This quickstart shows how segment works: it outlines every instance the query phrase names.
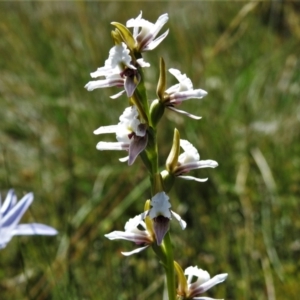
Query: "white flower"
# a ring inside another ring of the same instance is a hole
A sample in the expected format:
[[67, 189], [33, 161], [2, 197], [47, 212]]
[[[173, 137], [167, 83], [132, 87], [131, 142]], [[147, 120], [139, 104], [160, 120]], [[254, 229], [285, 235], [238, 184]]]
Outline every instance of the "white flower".
[[[145, 223], [142, 218], [142, 215], [138, 215], [128, 221], [125, 225], [125, 231], [115, 231], [105, 235], [108, 239], [112, 240], [121, 239], [131, 241], [137, 244], [138, 245], [142, 245], [142, 247], [136, 249], [130, 252], [122, 252], [123, 255], [128, 256], [133, 254], [138, 253], [144, 250], [152, 244], [154, 240], [154, 238], [152, 234], [147, 228]], [[146, 230], [141, 230], [137, 227], [140, 226]]]
[[0, 199], [0, 249], [4, 248], [11, 239], [16, 235], [56, 235], [57, 231], [53, 228], [46, 225], [36, 223], [26, 224], [18, 224], [23, 215], [31, 204], [33, 200], [33, 194], [31, 193], [26, 194], [22, 199], [18, 202], [13, 190], [11, 189], [8, 193], [4, 202], [1, 206], [1, 196]]
[[[212, 298], [202, 297], [197, 297], [201, 294], [205, 292], [214, 286], [226, 280], [226, 279], [228, 275], [227, 273], [217, 275], [212, 278], [210, 278], [210, 276], [208, 272], [198, 268], [197, 266], [193, 267], [191, 266], [187, 268], [186, 268], [184, 272], [184, 274], [188, 276], [187, 277], [188, 291], [186, 291], [187, 295], [185, 296], [189, 299], [199, 299], [197, 300], [204, 299], [210, 299]], [[193, 277], [197, 277], [196, 281], [192, 282]]]
[[[120, 122], [116, 125], [106, 126], [102, 126], [93, 132], [95, 134], [116, 133], [116, 137], [119, 142], [99, 142], [96, 147], [99, 150], [127, 150], [129, 153], [128, 160], [128, 164], [132, 165], [135, 160], [140, 153], [144, 150], [147, 145], [148, 138], [146, 129], [146, 125], [141, 123], [138, 118], [138, 112], [135, 106], [132, 106], [125, 109], [123, 113], [119, 118]], [[127, 160], [127, 158], [120, 160], [122, 161]]]
[[[152, 198], [150, 202], [151, 208], [136, 216], [128, 221], [125, 225], [125, 231], [115, 231], [105, 235], [109, 240], [122, 239], [134, 242], [138, 245], [142, 245], [142, 247], [134, 250], [130, 252], [122, 252], [122, 254], [128, 256], [133, 254], [138, 253], [144, 250], [156, 240], [157, 244], [160, 246], [165, 235], [169, 228], [169, 222], [173, 216], [177, 219], [182, 229], [185, 229], [186, 225], [186, 222], [182, 220], [180, 216], [174, 212], [170, 210], [171, 206], [169, 201], [169, 197], [163, 192], [159, 192]], [[141, 230], [137, 227], [140, 226], [146, 230]]]
[[[136, 41], [136, 47], [138, 51], [148, 51], [152, 50], [158, 46], [168, 34], [169, 30], [168, 30], [163, 34], [160, 37], [156, 38], [157, 35], [161, 29], [168, 20], [168, 14], [164, 14], [159, 17], [155, 24], [152, 23], [142, 18], [142, 11], [139, 16], [135, 19], [131, 19], [127, 21], [126, 26], [129, 28], [133, 27], [133, 36]], [[139, 32], [139, 27], [141, 29]]]
[[196, 116], [181, 110], [177, 109], [173, 106], [180, 105], [183, 101], [194, 98], [200, 99], [207, 95], [207, 92], [201, 89], [193, 90], [193, 85], [190, 79], [185, 74], [181, 74], [179, 70], [171, 68], [169, 71], [171, 74], [175, 76], [179, 83], [172, 86], [164, 92], [167, 94], [165, 102], [166, 107], [174, 111], [188, 116], [195, 119], [201, 119], [201, 117]]
[[158, 192], [151, 200], [151, 209], [143, 213], [143, 217], [148, 216], [154, 221], [154, 230], [158, 246], [160, 245], [163, 239], [169, 228], [169, 222], [172, 218], [173, 215], [179, 223], [182, 229], [186, 229], [186, 222], [176, 213], [171, 210], [171, 205], [169, 201], [169, 197], [167, 196], [165, 192]]
[[115, 86], [119, 87], [123, 87], [126, 89], [119, 93], [110, 97], [114, 99], [120, 96], [126, 92], [128, 97], [131, 97], [136, 87], [140, 80], [140, 76], [138, 72], [137, 67], [138, 66], [143, 67], [147, 67], [151, 66], [142, 59], [137, 59], [137, 66], [134, 66], [132, 63], [132, 58], [129, 54], [131, 53], [124, 42], [119, 45], [112, 47], [109, 53], [109, 58], [105, 61], [105, 65], [99, 68], [94, 72], [90, 74], [92, 78], [105, 77], [105, 79], [101, 79], [96, 81], [91, 81], [86, 84], [85, 87], [88, 91], [92, 91], [98, 88], [103, 88]]
[[174, 175], [177, 177], [182, 178], [188, 180], [194, 180], [199, 182], [203, 182], [207, 181], [208, 178], [203, 179], [192, 177], [194, 176], [183, 176], [181, 175], [187, 173], [190, 171], [195, 169], [204, 168], [214, 168], [218, 166], [217, 162], [213, 160], [200, 160], [200, 156], [197, 150], [191, 143], [186, 140], [181, 139], [180, 141], [180, 145], [184, 151], [183, 153], [179, 155], [178, 160], [178, 164], [175, 168], [174, 171]]

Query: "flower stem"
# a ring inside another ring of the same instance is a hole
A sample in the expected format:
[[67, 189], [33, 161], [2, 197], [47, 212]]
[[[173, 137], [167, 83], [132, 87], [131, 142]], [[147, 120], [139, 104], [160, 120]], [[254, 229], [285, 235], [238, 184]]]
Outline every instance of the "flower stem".
[[167, 283], [167, 285], [169, 300], [175, 300], [176, 298], [175, 274], [174, 269], [173, 249], [169, 232], [167, 232], [164, 238], [163, 243], [163, 247], [165, 251], [165, 256], [166, 258], [164, 267], [165, 267]]

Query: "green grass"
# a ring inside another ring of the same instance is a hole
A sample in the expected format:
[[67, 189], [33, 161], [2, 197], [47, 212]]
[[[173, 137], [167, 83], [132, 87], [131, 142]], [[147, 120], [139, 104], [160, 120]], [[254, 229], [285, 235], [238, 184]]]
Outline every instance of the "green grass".
[[[212, 274], [228, 272], [229, 276], [226, 282], [206, 293], [212, 297], [230, 299], [296, 299], [299, 294], [299, 257], [300, 133], [299, 129], [300, 113], [299, 99], [300, 89], [299, 55], [300, 37], [299, 4], [292, 2], [284, 4], [272, 2], [259, 3], [198, 1], [132, 2], [1, 2], [0, 7], [0, 184], [2, 198], [10, 187], [14, 187], [20, 199], [24, 192], [34, 191], [35, 200], [30, 210], [22, 219], [22, 223], [34, 221], [49, 224], [60, 231], [59, 237], [15, 237], [0, 254], [0, 298], [4, 300], [17, 299], [62, 299], [110, 299], [125, 300], [162, 299], [163, 284], [162, 269], [151, 250], [129, 258], [122, 257], [120, 251], [133, 249], [134, 245], [128, 242], [109, 241], [102, 235], [113, 230], [122, 230], [126, 221], [142, 210], [144, 202], [150, 194], [146, 171], [139, 159], [129, 168], [117, 160], [123, 153], [97, 151], [95, 147], [98, 141], [107, 137], [93, 136], [93, 130], [102, 125], [115, 124], [127, 103], [124, 97], [114, 100], [108, 99], [117, 89], [86, 91], [83, 87], [90, 79], [89, 73], [102, 66], [112, 45], [110, 34], [112, 21], [124, 23], [142, 10], [144, 18], [153, 22], [163, 13], [169, 13], [170, 20], [165, 27], [171, 29], [168, 37], [156, 50], [145, 54], [145, 60], [150, 62], [152, 68], [146, 71], [149, 99], [154, 99], [158, 73], [158, 58], [163, 55], [167, 66], [177, 68], [191, 78], [195, 87], [207, 90], [209, 95], [200, 101], [190, 100], [180, 108], [204, 117], [198, 122], [167, 112], [163, 119], [159, 140], [162, 166], [168, 154], [174, 126], [180, 130], [181, 137], [190, 141], [198, 148], [202, 158], [218, 160], [219, 168], [195, 171], [192, 175], [210, 178], [206, 183], [185, 182], [178, 180], [170, 195], [174, 210], [180, 212], [189, 225], [183, 235], [176, 223], [171, 225], [175, 258], [182, 266], [197, 265]], [[168, 85], [174, 82], [168, 75]]]

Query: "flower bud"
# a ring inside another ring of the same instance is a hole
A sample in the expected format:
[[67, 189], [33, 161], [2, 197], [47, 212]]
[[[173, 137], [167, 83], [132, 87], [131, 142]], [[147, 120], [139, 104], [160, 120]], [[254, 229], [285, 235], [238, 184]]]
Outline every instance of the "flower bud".
[[161, 176], [163, 181], [164, 191], [166, 191], [168, 193], [171, 189], [175, 181], [175, 179], [176, 177], [168, 172], [167, 170], [164, 170], [161, 172]]
[[114, 29], [116, 30], [111, 31], [111, 35], [115, 45], [120, 45], [123, 41], [122, 37], [118, 29]]
[[164, 96], [166, 88], [166, 74], [165, 63], [163, 59], [164, 58], [160, 58], [160, 75], [158, 83], [156, 92], [159, 100], [161, 102], [165, 101], [164, 100]]
[[183, 296], [183, 297], [186, 296], [188, 290], [188, 286], [186, 278], [182, 269], [180, 265], [175, 261], [174, 262], [174, 268], [177, 274], [178, 278], [178, 287], [177, 291], [178, 295]]
[[169, 173], [173, 174], [176, 167], [177, 167], [179, 154], [180, 152], [180, 136], [179, 132], [176, 128], [174, 129], [173, 144], [171, 150], [166, 162], [166, 168]]
[[155, 99], [151, 104], [150, 109], [150, 114], [151, 122], [152, 126], [156, 127], [156, 126], [163, 115], [165, 110], [165, 107], [159, 100]]
[[[146, 216], [144, 222], [145, 220], [146, 228], [147, 230], [152, 237], [156, 236], [155, 235], [154, 229], [153, 227], [153, 223], [149, 216]], [[149, 198], [145, 203], [144, 208], [144, 210], [145, 212], [150, 210], [151, 206], [150, 205], [151, 202]]]
[[131, 51], [133, 51], [135, 46], [135, 40], [132, 34], [127, 27], [126, 28], [123, 24], [116, 22], [112, 22], [111, 24], [117, 28], [119, 34], [122, 39], [122, 40], [127, 46]]

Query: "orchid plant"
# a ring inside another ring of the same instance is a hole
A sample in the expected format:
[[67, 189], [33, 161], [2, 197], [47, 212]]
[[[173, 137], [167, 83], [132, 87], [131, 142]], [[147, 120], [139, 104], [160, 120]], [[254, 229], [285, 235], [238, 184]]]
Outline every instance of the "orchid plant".
[[[151, 247], [164, 267], [169, 300], [182, 299], [211, 299], [200, 295], [217, 284], [223, 282], [228, 274], [221, 274], [211, 278], [207, 272], [195, 267], [188, 267], [184, 272], [178, 263], [174, 261], [173, 247], [171, 242], [170, 227], [170, 222], [173, 218], [177, 220], [182, 230], [186, 228], [187, 224], [180, 216], [171, 209], [172, 205], [168, 194], [177, 178], [202, 182], [208, 180], [185, 175], [194, 169], [205, 168], [215, 168], [219, 164], [213, 160], [200, 160], [200, 155], [194, 146], [188, 141], [180, 138], [179, 130], [174, 129], [173, 143], [163, 171], [158, 165], [159, 149], [157, 134], [160, 120], [163, 116], [166, 108], [197, 120], [202, 118], [176, 108], [185, 101], [191, 99], [200, 99], [207, 95], [207, 92], [201, 89], [194, 89], [192, 82], [187, 76], [176, 69], [170, 67], [169, 72], [178, 80], [177, 84], [166, 89], [167, 79], [165, 63], [161, 57], [159, 65], [160, 73], [156, 90], [157, 98], [149, 104], [145, 84], [143, 68], [151, 66], [142, 57], [143, 52], [155, 49], [168, 35], [168, 30], [158, 37], [156, 37], [168, 20], [168, 14], [162, 14], [154, 24], [142, 18], [142, 11], [137, 18], [127, 21], [126, 26], [116, 22], [111, 22], [115, 29], [112, 34], [114, 45], [109, 52], [109, 56], [104, 65], [91, 74], [91, 78], [98, 78], [98, 80], [89, 82], [84, 86], [89, 92], [99, 88], [118, 87], [123, 90], [110, 97], [114, 99], [123, 95], [127, 96], [129, 105], [120, 116], [118, 124], [100, 127], [93, 133], [97, 134], [105, 134], [112, 133], [116, 135], [117, 142], [98, 142], [96, 149], [101, 150], [122, 150], [127, 152], [127, 157], [120, 158], [120, 162], [127, 162], [129, 166], [136, 162], [136, 158], [140, 157], [149, 173], [151, 185], [151, 196], [145, 202], [144, 210], [138, 215], [130, 219], [125, 225], [124, 231], [114, 231], [105, 235], [110, 240], [122, 239], [134, 242], [138, 247], [131, 251], [121, 253], [126, 256], [132, 255]], [[175, 274], [177, 274], [178, 284], [176, 285]], [[197, 277], [196, 281], [192, 282], [193, 277]], [[184, 150], [180, 155], [180, 148]], [[133, 27], [133, 33], [129, 29]]]

